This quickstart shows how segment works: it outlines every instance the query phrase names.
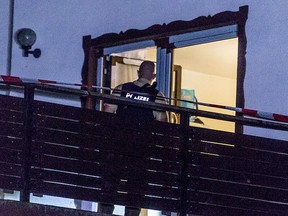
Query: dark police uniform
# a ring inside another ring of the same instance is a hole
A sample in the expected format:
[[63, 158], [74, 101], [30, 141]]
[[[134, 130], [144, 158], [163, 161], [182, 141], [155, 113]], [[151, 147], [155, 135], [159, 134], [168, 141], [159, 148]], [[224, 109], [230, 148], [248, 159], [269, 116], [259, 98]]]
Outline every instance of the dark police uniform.
[[[130, 98], [134, 100], [144, 101], [155, 102], [157, 95], [159, 91], [153, 86], [152, 86], [147, 83], [141, 87], [135, 84], [133, 83], [135, 82], [129, 82], [131, 83], [126, 83], [122, 85], [122, 90], [120, 95], [121, 97]], [[149, 109], [145, 109], [137, 107], [131, 106], [125, 106], [119, 105], [116, 112], [119, 115], [126, 116], [143, 119], [151, 120], [155, 120], [155, 118], [153, 114], [153, 111]]]
[[[130, 98], [134, 100], [154, 102], [159, 103], [166, 104], [165, 96], [152, 85], [150, 85], [148, 80], [144, 78], [140, 78], [133, 82], [122, 84], [116, 87], [112, 93], [112, 95], [117, 96], [125, 97], [126, 98]], [[154, 111], [150, 109], [145, 109], [137, 107], [131, 106], [127, 106], [112, 104], [105, 104], [105, 106], [109, 106], [110, 112], [117, 113], [117, 115], [122, 115], [126, 117], [132, 117], [145, 119], [152, 120], [164, 121], [168, 121], [167, 114], [166, 112]], [[114, 205], [110, 204], [100, 203], [98, 205], [98, 212], [109, 214], [112, 214], [114, 209]], [[140, 211], [140, 208], [125, 207], [125, 216], [134, 215], [139, 215]]]
[[[122, 84], [116, 87], [112, 93], [112, 95], [116, 96], [120, 96], [128, 98], [132, 98], [136, 100], [147, 101], [155, 102], [156, 103], [167, 104], [164, 95], [154, 87], [150, 85], [148, 80], [144, 78], [139, 78], [139, 79], [133, 82]], [[104, 104], [108, 106], [109, 106], [110, 112], [117, 113], [121, 115], [126, 113], [124, 112], [127, 107], [122, 107], [115, 104]], [[166, 112], [154, 111], [152, 111], [154, 120], [163, 121], [167, 122], [168, 121], [167, 114]], [[147, 120], [148, 118], [152, 119], [151, 116], [151, 109], [148, 114], [147, 112], [145, 115], [144, 111], [146, 109], [142, 109], [142, 111], [137, 114], [136, 113], [135, 117], [144, 118], [147, 113]], [[138, 95], [137, 91], [140, 91], [139, 95]], [[132, 111], [133, 114], [136, 111]], [[134, 106], [129, 106], [132, 107]]]

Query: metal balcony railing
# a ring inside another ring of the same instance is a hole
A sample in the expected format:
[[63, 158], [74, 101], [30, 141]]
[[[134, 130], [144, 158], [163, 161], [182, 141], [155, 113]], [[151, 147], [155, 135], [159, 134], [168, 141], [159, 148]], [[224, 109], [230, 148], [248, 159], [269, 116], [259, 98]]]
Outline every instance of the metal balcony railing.
[[[123, 98], [67, 88], [33, 84], [24, 84], [24, 98], [0, 95], [0, 188], [21, 191], [20, 201], [29, 202], [29, 194], [33, 193], [145, 208], [174, 212], [178, 212], [182, 215], [190, 214], [203, 215], [285, 215], [288, 211], [288, 175], [287, 170], [288, 141], [278, 140], [193, 127], [189, 127], [189, 117], [194, 115], [234, 122], [240, 124], [288, 131], [288, 126], [285, 124], [201, 111], [160, 104], [141, 102], [136, 103]], [[160, 122], [149, 122], [120, 117], [114, 114], [34, 100], [34, 89], [36, 89], [95, 98], [112, 102], [156, 110], [163, 110], [179, 113], [181, 117], [181, 124], [175, 124]]]

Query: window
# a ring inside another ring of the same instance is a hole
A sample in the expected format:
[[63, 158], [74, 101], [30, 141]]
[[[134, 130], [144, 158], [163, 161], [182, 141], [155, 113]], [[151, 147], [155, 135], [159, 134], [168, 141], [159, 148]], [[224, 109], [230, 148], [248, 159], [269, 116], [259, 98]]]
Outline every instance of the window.
[[[245, 72], [245, 57], [246, 47], [245, 24], [247, 19], [248, 7], [244, 6], [239, 8], [238, 12], [223, 12], [210, 17], [200, 17], [190, 21], [177, 21], [164, 25], [154, 25], [144, 30], [129, 30], [123, 33], [118, 34], [114, 33], [103, 35], [93, 39], [89, 36], [83, 36], [83, 47], [85, 56], [82, 74], [84, 84], [95, 84], [113, 88], [120, 83], [133, 80], [137, 78], [136, 69], [143, 60], [151, 60], [156, 62], [156, 79], [158, 84], [157, 88], [170, 98], [184, 99], [188, 97], [191, 100], [208, 103], [241, 107], [244, 107], [244, 94], [243, 87]], [[191, 118], [191, 124], [196, 126], [207, 127], [213, 129], [237, 132], [241, 134], [242, 126], [229, 123], [221, 123], [203, 118]], [[171, 100], [171, 104], [183, 106], [189, 105], [188, 103]], [[178, 122], [177, 116], [171, 113], [171, 121]], [[85, 101], [86, 105], [95, 106], [93, 101]], [[201, 107], [201, 109], [211, 111], [210, 107]], [[226, 111], [220, 110], [213, 112], [227, 113]], [[194, 105], [190, 108], [200, 108]]]

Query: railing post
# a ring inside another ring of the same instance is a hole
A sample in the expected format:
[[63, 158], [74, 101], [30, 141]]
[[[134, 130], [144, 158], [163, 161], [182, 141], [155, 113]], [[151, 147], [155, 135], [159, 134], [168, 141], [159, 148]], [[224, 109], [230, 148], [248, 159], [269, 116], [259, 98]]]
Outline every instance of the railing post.
[[189, 126], [189, 121], [190, 115], [188, 114], [183, 114], [183, 112], [180, 116], [180, 121], [182, 134], [181, 149], [181, 155], [182, 159], [181, 164], [181, 183], [180, 212], [180, 216], [186, 216], [187, 212], [187, 194], [188, 176], [188, 162], [187, 158], [188, 148], [188, 144], [189, 138], [187, 133]]
[[29, 202], [30, 198], [30, 178], [31, 160], [31, 156], [32, 134], [32, 128], [33, 104], [35, 87], [33, 85], [29, 84], [24, 86], [24, 140], [23, 159], [23, 163], [22, 186], [22, 190], [20, 194], [20, 201]]

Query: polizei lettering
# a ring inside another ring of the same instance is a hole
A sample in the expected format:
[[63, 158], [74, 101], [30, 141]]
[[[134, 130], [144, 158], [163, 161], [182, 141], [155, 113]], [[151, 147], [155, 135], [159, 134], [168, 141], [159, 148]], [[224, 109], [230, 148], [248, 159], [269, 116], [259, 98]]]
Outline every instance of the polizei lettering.
[[132, 93], [127, 93], [125, 97], [128, 98], [130, 98], [136, 100], [145, 101], [149, 101], [150, 98], [148, 97], [138, 95], [130, 94]]

